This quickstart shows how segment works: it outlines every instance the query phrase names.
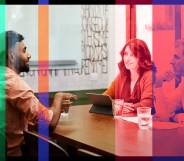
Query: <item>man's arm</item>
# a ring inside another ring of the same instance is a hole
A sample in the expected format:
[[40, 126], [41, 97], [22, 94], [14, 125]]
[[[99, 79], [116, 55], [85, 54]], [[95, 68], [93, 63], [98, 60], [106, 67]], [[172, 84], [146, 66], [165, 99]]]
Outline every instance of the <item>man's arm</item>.
[[65, 105], [62, 104], [63, 100], [71, 100], [69, 99], [77, 100], [77, 96], [69, 93], [56, 93], [54, 97], [54, 100], [51, 108], [49, 109], [52, 110], [53, 114], [52, 120], [50, 122], [50, 128], [51, 130], [55, 129], [57, 125], [60, 118], [61, 111], [62, 113], [66, 107], [67, 109], [70, 105], [71, 107], [72, 102], [68, 102], [67, 105], [65, 102]]
[[165, 82], [169, 82], [175, 78], [175, 75], [173, 71], [170, 70], [163, 73], [164, 74], [159, 75], [155, 83], [155, 87], [157, 88], [162, 87], [163, 83]]
[[180, 122], [182, 115], [181, 113], [179, 118], [178, 119], [178, 114], [175, 115], [175, 111], [183, 107], [182, 103], [184, 98], [184, 84], [182, 83], [181, 82], [180, 86], [172, 91], [171, 92], [170, 96], [166, 97], [164, 97], [164, 95], [162, 91], [162, 87], [157, 87], [157, 85], [154, 89], [154, 91], [156, 98], [156, 115], [159, 115], [161, 119], [162, 117], [166, 119], [163, 120], [163, 119], [160, 120], [167, 121], [168, 121], [172, 119], [173, 121]]

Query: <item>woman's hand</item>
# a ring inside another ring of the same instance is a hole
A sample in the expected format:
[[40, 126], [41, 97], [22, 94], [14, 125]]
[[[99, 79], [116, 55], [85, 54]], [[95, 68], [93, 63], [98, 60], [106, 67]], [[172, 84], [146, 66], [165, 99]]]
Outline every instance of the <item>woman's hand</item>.
[[125, 102], [122, 104], [114, 104], [113, 109], [114, 107], [114, 112], [116, 116], [121, 116], [126, 113], [130, 113], [134, 111], [134, 107], [133, 103], [129, 103]]
[[124, 102], [122, 113], [122, 114], [125, 113], [130, 113], [134, 111], [134, 105], [135, 104], [131, 103]]

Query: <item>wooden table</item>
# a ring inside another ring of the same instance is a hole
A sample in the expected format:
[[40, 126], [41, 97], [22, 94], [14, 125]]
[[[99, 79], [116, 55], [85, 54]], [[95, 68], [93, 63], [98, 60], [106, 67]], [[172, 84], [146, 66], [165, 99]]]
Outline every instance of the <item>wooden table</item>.
[[[78, 106], [72, 106], [69, 111], [70, 119], [69, 124], [63, 124], [61, 120], [60, 122], [55, 130], [50, 132], [50, 136], [58, 141], [59, 145], [63, 143], [69, 147], [73, 147], [73, 149], [85, 149], [92, 152], [99, 154], [103, 156], [120, 156], [127, 157], [131, 156], [134, 157], [136, 156], [149, 157], [151, 161], [152, 156], [184, 156], [184, 127], [180, 128], [172, 129], [151, 129], [143, 130], [139, 129], [137, 124], [130, 122], [125, 121], [121, 119], [115, 119], [111, 116], [93, 113], [89, 113], [90, 105], [80, 105]], [[33, 126], [31, 124], [30, 128]]]
[[[153, 132], [153, 156], [182, 156], [184, 157], [184, 131], [184, 127], [180, 127], [182, 128], [170, 129], [165, 129], [163, 130], [159, 129], [154, 129]], [[184, 160], [184, 158], [183, 158], [182, 160]]]
[[71, 124], [63, 124], [60, 122], [54, 132], [52, 132], [52, 137], [60, 142], [64, 142], [72, 147], [85, 149], [99, 154], [105, 156], [152, 156], [152, 130], [148, 129], [149, 130], [140, 130], [137, 124], [124, 121], [121, 119], [115, 119], [111, 116], [93, 113], [89, 113], [89, 108], [90, 110], [91, 105], [82, 105], [78, 106], [74, 106], [70, 107], [69, 113], [71, 116]]
[[79, 149], [85, 149], [89, 151], [94, 152], [103, 156], [114, 156], [118, 157], [120, 156], [125, 157], [129, 156], [133, 157], [132, 160], [136, 156], [140, 157], [140, 156], [148, 158], [148, 160], [152, 161], [152, 156], [184, 156], [184, 149], [183, 151], [184, 143], [184, 138], [183, 140], [184, 132], [184, 127], [180, 128], [172, 129], [151, 129], [143, 130], [139, 129], [137, 124], [130, 122], [125, 121], [121, 119], [115, 119], [111, 116], [93, 113], [89, 113], [90, 105], [79, 105], [70, 107], [69, 114], [71, 116], [69, 124], [64, 124], [60, 121], [56, 129], [49, 134], [52, 138], [57, 140], [58, 144], [64, 144], [68, 147], [72, 147], [74, 150]]

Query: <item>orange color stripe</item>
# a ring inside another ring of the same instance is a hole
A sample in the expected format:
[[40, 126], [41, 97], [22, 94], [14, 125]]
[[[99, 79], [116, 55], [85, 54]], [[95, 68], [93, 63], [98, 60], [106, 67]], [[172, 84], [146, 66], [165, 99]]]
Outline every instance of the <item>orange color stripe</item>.
[[38, 63], [39, 67], [38, 68], [40, 71], [38, 79], [38, 91], [41, 92], [48, 92], [49, 88], [49, 77], [48, 72], [49, 64], [48, 60], [49, 62], [49, 9], [47, 5], [39, 5], [38, 10]]

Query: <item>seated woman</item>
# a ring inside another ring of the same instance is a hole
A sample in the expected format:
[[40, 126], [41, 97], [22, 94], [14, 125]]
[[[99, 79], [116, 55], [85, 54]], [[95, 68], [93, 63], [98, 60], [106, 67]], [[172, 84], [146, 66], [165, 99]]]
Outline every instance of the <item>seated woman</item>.
[[152, 91], [152, 66], [151, 55], [146, 43], [142, 40], [138, 39], [132, 39], [127, 42], [123, 48], [120, 53], [122, 59], [118, 65], [120, 70], [119, 74], [117, 76], [114, 80], [111, 85], [103, 94], [108, 95], [113, 99], [123, 99], [124, 101], [123, 106], [119, 106], [119, 108], [115, 109], [116, 113], [126, 113], [135, 112], [137, 111], [137, 107], [143, 106], [147, 106], [151, 107], [152, 105], [152, 100], [153, 96]]

